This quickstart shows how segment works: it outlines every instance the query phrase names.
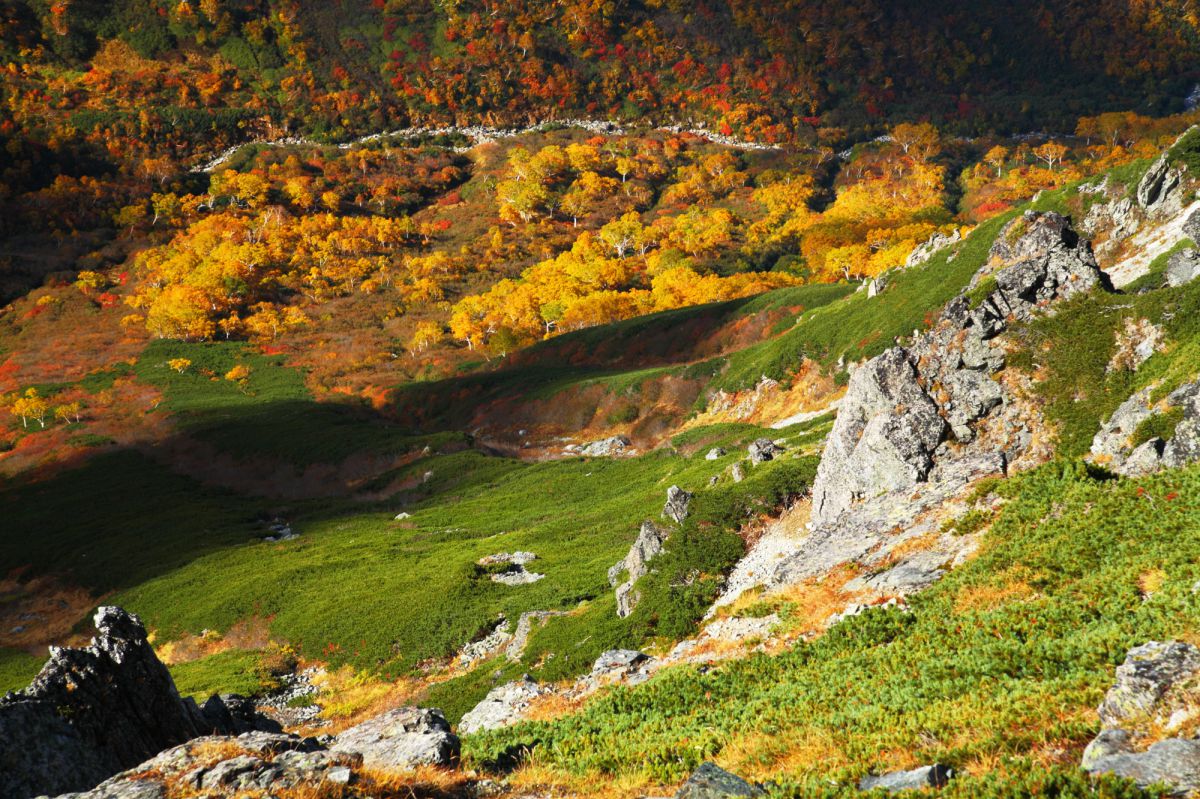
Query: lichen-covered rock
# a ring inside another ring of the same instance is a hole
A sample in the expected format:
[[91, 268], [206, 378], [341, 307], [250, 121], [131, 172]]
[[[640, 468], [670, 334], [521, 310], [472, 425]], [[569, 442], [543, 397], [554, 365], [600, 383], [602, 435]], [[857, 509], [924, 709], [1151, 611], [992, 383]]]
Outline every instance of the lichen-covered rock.
[[902, 791], [945, 786], [953, 778], [953, 770], [941, 764], [935, 764], [904, 771], [891, 772], [881, 775], [868, 776], [859, 781], [858, 787], [860, 791], [881, 790], [893, 793]]
[[408, 771], [418, 766], [450, 766], [457, 763], [460, 755], [460, 742], [440, 710], [427, 708], [403, 707], [388, 712], [349, 729], [338, 735], [330, 750], [336, 753], [361, 755], [364, 764], [371, 769]]
[[731, 797], [752, 797], [761, 796], [766, 793], [760, 788], [710, 762], [705, 762], [696, 769], [676, 794], [676, 799], [727, 799]]
[[812, 519], [815, 524], [830, 522], [847, 509], [852, 502], [886, 492], [910, 487], [925, 478], [933, 464], [932, 455], [942, 438], [946, 425], [935, 404], [920, 385], [916, 371], [902, 348], [892, 348], [856, 370], [851, 378], [820, 463], [813, 491]]
[[1200, 677], [1200, 650], [1193, 645], [1177, 642], [1150, 642], [1129, 651], [1123, 664], [1116, 669], [1116, 680], [1106, 695], [1098, 711], [1102, 723], [1106, 728], [1127, 727], [1145, 722], [1165, 712], [1161, 702], [1171, 689]]
[[1200, 789], [1200, 741], [1174, 738], [1156, 742], [1144, 752], [1121, 752], [1101, 755], [1092, 759], [1091, 764], [1086, 770], [1094, 774], [1112, 774], [1132, 780], [1142, 788], [1157, 783], [1164, 783], [1172, 787], [1176, 795], [1190, 795]]
[[137, 617], [117, 607], [100, 607], [94, 619], [97, 634], [85, 649], [52, 648], [49, 660], [28, 688], [0, 699], [0, 795], [17, 799], [42, 794], [88, 789], [112, 775], [137, 764], [167, 748], [213, 731], [226, 733], [268, 723], [246, 706], [213, 697], [203, 713], [192, 701], [181, 698], [166, 667], [158, 659], [148, 641], [145, 628]]
[[957, 243], [961, 240], [961, 231], [956, 229], [950, 234], [934, 233], [928, 240], [914, 248], [904, 263], [906, 267], [913, 267], [924, 263], [931, 259], [938, 252]]
[[1193, 248], [1188, 248], [1169, 255], [1166, 273], [1166, 281], [1169, 286], [1176, 287], [1189, 283], [1200, 275], [1200, 250]]
[[[650, 521], [644, 521], [640, 527], [639, 534], [625, 558], [609, 569], [608, 576], [610, 584], [616, 587], [617, 611], [619, 616], [626, 617], [632, 612], [639, 598], [635, 585], [638, 580], [649, 571], [649, 562], [661, 552], [667, 535]], [[618, 585], [622, 575], [627, 575], [625, 581]]]
[[749, 457], [752, 464], [760, 464], [774, 459], [775, 456], [781, 453], [783, 449], [771, 439], [765, 437], [756, 440], [749, 445], [748, 450]]
[[1156, 353], [1165, 349], [1165, 334], [1163, 328], [1145, 319], [1127, 318], [1122, 330], [1117, 332], [1114, 353], [1107, 367], [1108, 372], [1124, 370], [1129, 371], [1136, 371], [1142, 364]]
[[582, 448], [581, 454], [592, 457], [599, 457], [612, 456], [623, 453], [632, 445], [630, 439], [622, 435], [618, 435], [589, 443]]
[[469, 734], [485, 730], [497, 729], [514, 724], [523, 719], [525, 714], [534, 700], [546, 693], [548, 690], [527, 676], [520, 680], [503, 685], [493, 689], [471, 710], [464, 714], [458, 725], [459, 733]]
[[[949, 433], [961, 445], [976, 441], [976, 424], [1006, 405], [1003, 387], [989, 376], [1004, 365], [1003, 350], [992, 342], [1016, 319], [1028, 319], [1042, 306], [1106, 284], [1088, 243], [1079, 239], [1066, 218], [1054, 213], [1029, 212], [1008, 224], [996, 239], [987, 264], [973, 277], [970, 292], [948, 303], [935, 327], [917, 338], [909, 348], [893, 347], [854, 370], [826, 445], [813, 488], [812, 524], [817, 527], [830, 524], [855, 504], [887, 493], [903, 491], [928, 480], [941, 451], [948, 458], [961, 458], [994, 450], [996, 442], [982, 441], [976, 450], [952, 451], [939, 448]], [[1030, 439], [1010, 417], [1004, 417], [1014, 430], [1004, 443], [1004, 456], [1010, 460], [1020, 455]]]
[[663, 516], [679, 524], [683, 523], [689, 515], [690, 504], [694, 495], [673, 484], [667, 491], [667, 499], [662, 512]]
[[1172, 166], [1168, 153], [1163, 153], [1149, 168], [1138, 185], [1136, 195], [1138, 204], [1143, 208], [1149, 211], [1153, 211], [1163, 205], [1179, 185], [1182, 176], [1180, 171]]
[[1143, 786], [1158, 782], [1169, 784], [1181, 795], [1200, 790], [1200, 741], [1177, 738], [1154, 739], [1169, 733], [1192, 716], [1197, 694], [1200, 690], [1200, 649], [1190, 644], [1174, 642], [1148, 642], [1129, 651], [1123, 664], [1117, 668], [1115, 680], [1097, 711], [1104, 729], [1085, 749], [1080, 766], [1090, 773], [1110, 773], [1131, 779]]
[[718, 446], [710, 449], [705, 456], [705, 460], [710, 461], [716, 460], [722, 457], [726, 454], [726, 450], [723, 448]]

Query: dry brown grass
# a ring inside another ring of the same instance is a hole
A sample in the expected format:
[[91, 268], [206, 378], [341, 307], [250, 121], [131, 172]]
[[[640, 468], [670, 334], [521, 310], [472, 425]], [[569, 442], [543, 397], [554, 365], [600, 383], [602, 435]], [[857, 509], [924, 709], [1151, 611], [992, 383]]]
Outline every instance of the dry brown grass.
[[955, 599], [955, 610], [960, 613], [971, 611], [989, 611], [1011, 602], [1023, 602], [1035, 599], [1040, 595], [1024, 578], [1017, 574], [1001, 575], [1002, 578], [1008, 577], [1009, 581], [1000, 583], [967, 587], [961, 590]]
[[317, 674], [312, 681], [318, 691], [318, 700], [322, 706], [321, 717], [327, 723], [318, 730], [322, 733], [336, 734], [365, 720], [413, 702], [422, 690], [424, 684], [414, 679], [403, 679], [393, 682], [387, 682], [364, 671], [358, 671], [347, 665], [338, 669]]
[[256, 617], [252, 617], [235, 623], [224, 635], [209, 630], [200, 635], [187, 634], [180, 638], [166, 643], [156, 650], [159, 658], [169, 665], [189, 662], [230, 650], [256, 650], [265, 648], [271, 643], [270, 630], [270, 620]]
[[809, 580], [794, 586], [789, 586], [769, 594], [763, 600], [781, 606], [790, 605], [788, 618], [781, 627], [786, 633], [805, 635], [816, 634], [824, 629], [824, 621], [834, 614], [842, 612], [848, 604], [863, 600], [864, 594], [846, 591], [845, 585], [858, 574], [858, 568], [850, 563], [837, 568], [822, 579]]
[[0, 580], [0, 646], [22, 649], [43, 654], [46, 645], [83, 643], [85, 636], [72, 635], [72, 630], [103, 600], [78, 587], [68, 585], [51, 576], [41, 576], [25, 581], [21, 580], [19, 572], [15, 572]]
[[797, 726], [775, 735], [759, 733], [747, 734], [733, 739], [722, 749], [720, 761], [733, 771], [749, 779], [759, 780], [784, 776], [798, 776], [818, 770], [827, 771], [848, 766], [852, 764], [841, 743], [828, 731], [801, 726]]
[[572, 799], [585, 797], [597, 799], [632, 799], [636, 797], [673, 795], [676, 789], [651, 783], [648, 778], [640, 774], [612, 776], [574, 775], [541, 765], [534, 760], [524, 764], [508, 777], [509, 790], [506, 795], [523, 796], [533, 795], [566, 799]]

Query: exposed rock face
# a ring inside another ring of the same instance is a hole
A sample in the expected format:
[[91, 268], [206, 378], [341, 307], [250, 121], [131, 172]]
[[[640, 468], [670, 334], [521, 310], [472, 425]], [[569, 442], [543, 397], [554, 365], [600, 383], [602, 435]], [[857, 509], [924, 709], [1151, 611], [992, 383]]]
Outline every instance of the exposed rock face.
[[1166, 281], [1169, 286], [1176, 287], [1189, 283], [1200, 275], [1200, 250], [1189, 248], [1174, 253], [1169, 256], [1166, 274]]
[[761, 796], [766, 793], [760, 788], [710, 762], [705, 762], [693, 773], [676, 794], [676, 799], [728, 799], [728, 797], [752, 797]]
[[587, 444], [581, 449], [581, 454], [593, 457], [612, 456], [625, 452], [631, 445], [631, 440], [621, 434]]
[[534, 700], [549, 691], [529, 678], [524, 679], [503, 685], [491, 690], [483, 700], [470, 711], [463, 716], [458, 725], [458, 730], [463, 734], [469, 734], [485, 730], [496, 729], [514, 724], [521, 720]]
[[[854, 371], [824, 452], [813, 489], [812, 523], [818, 527], [831, 523], [857, 503], [885, 493], [903, 491], [929, 480], [947, 434], [962, 445], [976, 440], [975, 424], [1006, 402], [1002, 387], [989, 376], [1004, 365], [1003, 351], [993, 343], [1013, 319], [1027, 319], [1043, 305], [1095, 288], [1105, 282], [1088, 244], [1079, 240], [1068, 220], [1058, 214], [1030, 212], [1010, 223], [995, 241], [988, 264], [971, 281], [974, 304], [964, 294], [947, 305], [936, 327], [918, 338], [910, 348], [894, 347]], [[1014, 457], [1028, 441], [1028, 434], [1005, 456]], [[995, 444], [979, 444], [979, 452], [992, 452]]]
[[[202, 737], [164, 752], [84, 793], [71, 795], [59, 799], [161, 799], [168, 795], [176, 795], [180, 789], [209, 795], [230, 796], [250, 792], [271, 792], [308, 786], [314, 788], [324, 783], [350, 783], [363, 760], [358, 755], [330, 753], [316, 739], [280, 734], [256, 732], [235, 737]], [[167, 788], [168, 782], [174, 787], [170, 792]]]
[[716, 460], [722, 457], [726, 454], [726, 450], [721, 447], [712, 447], [706, 454], [705, 459], [708, 461]]
[[749, 457], [752, 464], [758, 464], [772, 460], [784, 450], [772, 440], [768, 438], [760, 438], [749, 445], [748, 450]]
[[596, 661], [591, 672], [593, 676], [606, 675], [625, 672], [648, 660], [649, 656], [637, 650], [608, 650], [601, 654]]
[[906, 260], [905, 267], [912, 267], [927, 262], [938, 252], [961, 241], [961, 232], [956, 229], [949, 235], [938, 233], [933, 234], [928, 240], [915, 248]]
[[893, 348], [871, 360], [853, 374], [819, 467], [813, 494], [812, 520], [817, 523], [831, 521], [856, 501], [877, 494], [910, 486], [925, 478], [933, 464], [932, 454], [941, 440], [945, 425], [935, 405], [918, 382], [916, 371], [902, 348]]
[[[626, 617], [632, 612], [640, 597], [635, 588], [636, 581], [649, 572], [648, 562], [661, 552], [667, 535], [650, 521], [644, 521], [641, 526], [638, 536], [625, 558], [609, 569], [608, 576], [610, 584], [616, 587], [617, 611], [619, 616]], [[622, 574], [627, 574], [626, 581], [618, 585]]]
[[[1152, 388], [1148, 387], [1137, 392], [1119, 406], [1109, 419], [1103, 423], [1092, 442], [1090, 457], [1119, 473], [1128, 476], [1147, 474], [1166, 468], [1177, 468], [1200, 461], [1200, 381], [1187, 384], [1172, 392], [1161, 403], [1151, 404]], [[1141, 424], [1151, 418], [1172, 410], [1181, 411], [1182, 417], [1167, 441], [1156, 438], [1141, 443], [1134, 448], [1133, 436]]]
[[1117, 332], [1115, 352], [1107, 366], [1107, 371], [1136, 371], [1142, 364], [1156, 353], [1164, 349], [1165, 334], [1162, 328], [1146, 319], [1131, 319], [1126, 319], [1123, 329]]
[[28, 688], [0, 699], [0, 795], [17, 799], [43, 793], [59, 793], [90, 788], [109, 776], [133, 766], [167, 748], [212, 731], [229, 732], [270, 723], [234, 699], [228, 707], [218, 696], [208, 700], [203, 713], [193, 702], [180, 697], [166, 668], [156, 657], [140, 619], [116, 607], [100, 607], [94, 618], [97, 634], [88, 647], [80, 649], [52, 648], [50, 659]]
[[945, 786], [953, 777], [953, 770], [939, 763], [906, 771], [890, 772], [882, 775], [865, 777], [857, 784], [860, 791], [883, 790], [892, 793], [909, 790]]
[[1189, 217], [1184, 222], [1182, 227], [1183, 233], [1195, 243], [1200, 245], [1200, 209], [1191, 213]]
[[363, 764], [374, 769], [401, 771], [420, 766], [449, 766], [457, 763], [460, 753], [460, 743], [440, 710], [414, 707], [403, 707], [388, 712], [341, 733], [330, 748], [333, 753], [361, 755]]
[[1092, 773], [1110, 773], [1129, 778], [1143, 786], [1158, 782], [1170, 784], [1180, 795], [1200, 789], [1200, 740], [1168, 738], [1148, 744], [1153, 735], [1169, 734], [1192, 718], [1200, 685], [1200, 648], [1180, 642], [1150, 642], [1129, 651], [1125, 661], [1116, 671], [1116, 680], [1097, 711], [1104, 728], [1083, 753], [1081, 767]]
[[1138, 204], [1148, 211], [1155, 211], [1166, 203], [1180, 183], [1182, 173], [1177, 169], [1171, 166], [1168, 153], [1164, 153], [1156, 160], [1145, 174], [1138, 186], [1136, 195]]
[[681, 525], [688, 518], [690, 505], [694, 495], [690, 492], [685, 491], [677, 486], [673, 485], [667, 490], [667, 498], [662, 515]]
[[512, 662], [520, 661], [535, 625], [541, 625], [551, 618], [566, 615], [565, 611], [528, 611], [521, 614], [514, 631], [505, 647], [505, 654], [507, 659]]

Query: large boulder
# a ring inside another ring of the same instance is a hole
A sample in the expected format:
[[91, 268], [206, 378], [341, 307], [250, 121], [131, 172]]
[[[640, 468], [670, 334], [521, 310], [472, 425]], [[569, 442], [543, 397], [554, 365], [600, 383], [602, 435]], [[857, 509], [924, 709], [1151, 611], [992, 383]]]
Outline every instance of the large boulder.
[[903, 791], [945, 786], [953, 778], [953, 770], [941, 764], [935, 764], [904, 771], [899, 771], [865, 777], [857, 784], [860, 791], [881, 790], [892, 793]]
[[758, 787], [710, 762], [705, 762], [696, 769], [676, 794], [676, 799], [729, 799], [729, 797], [755, 797], [764, 795], [765, 791]]
[[63, 796], [58, 799], [164, 799], [181, 795], [224, 796], [301, 794], [314, 796], [330, 787], [354, 782], [363, 760], [359, 756], [331, 753], [315, 739], [281, 734], [254, 732], [235, 737], [217, 736], [201, 737], [163, 752], [153, 758], [111, 778], [90, 791]]
[[581, 454], [592, 457], [611, 457], [625, 452], [631, 445], [630, 439], [621, 434], [586, 444], [581, 450]]
[[229, 733], [269, 724], [238, 700], [213, 697], [202, 712], [192, 700], [181, 698], [167, 669], [156, 657], [139, 618], [117, 607], [100, 607], [94, 617], [97, 634], [86, 648], [52, 648], [50, 659], [29, 687], [0, 699], [0, 796], [15, 798], [83, 790], [170, 747], [212, 732]]
[[[645, 520], [640, 527], [639, 534], [625, 558], [609, 569], [608, 576], [610, 584], [616, 587], [617, 611], [619, 616], [626, 617], [632, 612], [640, 597], [635, 587], [637, 581], [649, 571], [649, 562], [662, 551], [667, 534], [651, 522]], [[618, 585], [622, 575], [626, 575], [626, 580]]]
[[1200, 649], [1190, 644], [1175, 642], [1150, 642], [1130, 650], [1123, 664], [1116, 669], [1116, 680], [1106, 695], [1098, 711], [1101, 722], [1106, 728], [1126, 728], [1147, 722], [1164, 713], [1164, 698], [1175, 688], [1200, 677]]
[[1149, 212], [1155, 210], [1164, 204], [1179, 185], [1182, 175], [1180, 171], [1172, 166], [1168, 153], [1163, 153], [1149, 168], [1138, 185], [1136, 195], [1138, 204]]
[[1109, 773], [1128, 778], [1143, 786], [1158, 783], [1168, 784], [1180, 795], [1200, 790], [1200, 741], [1167, 736], [1191, 722], [1200, 692], [1200, 649], [1190, 644], [1175, 641], [1146, 643], [1129, 651], [1124, 662], [1117, 668], [1115, 681], [1097, 710], [1103, 729], [1084, 751], [1080, 767], [1093, 774]]
[[420, 766], [450, 766], [457, 763], [460, 755], [460, 741], [439, 709], [403, 707], [388, 712], [349, 729], [338, 735], [330, 749], [334, 753], [361, 755], [363, 764], [369, 768], [390, 771], [405, 771]]
[[1187, 248], [1171, 254], [1168, 258], [1166, 274], [1166, 281], [1169, 286], [1176, 287], [1189, 283], [1200, 275], [1200, 250], [1193, 248]]
[[[1008, 408], [1004, 388], [990, 376], [1004, 365], [1004, 350], [993, 341], [1015, 320], [1027, 319], [1046, 305], [1107, 284], [1088, 243], [1078, 237], [1067, 218], [1055, 213], [1029, 212], [1009, 223], [998, 235], [987, 262], [972, 279], [969, 291], [948, 303], [936, 325], [907, 347], [893, 347], [854, 370], [826, 445], [813, 488], [812, 525], [829, 525], [856, 504], [881, 495], [903, 492], [936, 477], [935, 467], [941, 462], [995, 451], [997, 441], [979, 441], [974, 449], [943, 447], [948, 437], [965, 446], [977, 440], [976, 429], [999, 408]], [[1009, 462], [1018, 458], [1032, 439], [1013, 412], [998, 416], [1008, 430], [1001, 453]]]
[[934, 403], [921, 386], [905, 350], [897, 347], [883, 353], [856, 370], [851, 378], [820, 463], [813, 491], [812, 520], [817, 524], [832, 521], [855, 501], [881, 493], [908, 487], [925, 478], [933, 464], [932, 455], [942, 438], [946, 425]]
[[526, 676], [521, 679], [492, 689], [485, 698], [463, 716], [458, 725], [459, 732], [465, 735], [485, 730], [497, 729], [514, 724], [523, 719], [535, 699], [547, 693], [547, 689]]
[[690, 504], [693, 498], [693, 493], [686, 491], [673, 484], [667, 491], [667, 499], [662, 512], [663, 516], [679, 524], [683, 523], [688, 517], [690, 510]]

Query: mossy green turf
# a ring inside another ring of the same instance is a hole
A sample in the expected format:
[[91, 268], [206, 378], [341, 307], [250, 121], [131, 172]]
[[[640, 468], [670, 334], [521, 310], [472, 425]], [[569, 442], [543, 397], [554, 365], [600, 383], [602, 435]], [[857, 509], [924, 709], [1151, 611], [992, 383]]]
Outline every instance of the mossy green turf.
[[[1013, 782], [1041, 769], [1033, 761], [1045, 748], [1080, 748], [1098, 729], [1094, 709], [1128, 649], [1149, 640], [1168, 640], [1193, 633], [1200, 618], [1200, 596], [1191, 589], [1200, 576], [1200, 504], [1200, 467], [1137, 481], [1115, 481], [1097, 477], [1077, 463], [1056, 462], [997, 486], [1010, 500], [985, 538], [980, 555], [910, 601], [912, 612], [874, 610], [836, 625], [827, 635], [775, 657], [756, 656], [701, 672], [693, 667], [674, 667], [640, 688], [611, 690], [575, 716], [467, 737], [468, 760], [483, 765], [516, 748], [531, 748], [538, 763], [578, 773], [642, 774], [659, 781], [679, 780], [706, 758], [722, 761], [722, 750], [738, 740], [742, 761], [727, 765], [765, 770], [794, 743], [810, 735], [827, 742], [854, 766], [829, 771], [820, 760], [798, 766], [795, 773], [776, 774], [795, 796], [855, 795], [848, 789], [829, 789], [827, 779], [849, 786], [893, 752], [908, 752], [914, 763], [945, 762], [960, 769], [975, 759], [1002, 758]], [[1155, 569], [1167, 575], [1161, 587], [1147, 599], [1139, 589], [1139, 576]], [[1021, 795], [981, 792], [980, 783], [967, 777], [953, 787], [952, 796]], [[1003, 590], [1019, 583], [1029, 589], [1003, 600]], [[1002, 597], [994, 602], [972, 602], [978, 595]]]
[[38, 672], [45, 660], [21, 650], [0, 647], [0, 696], [9, 691], [14, 691], [25, 687]]

